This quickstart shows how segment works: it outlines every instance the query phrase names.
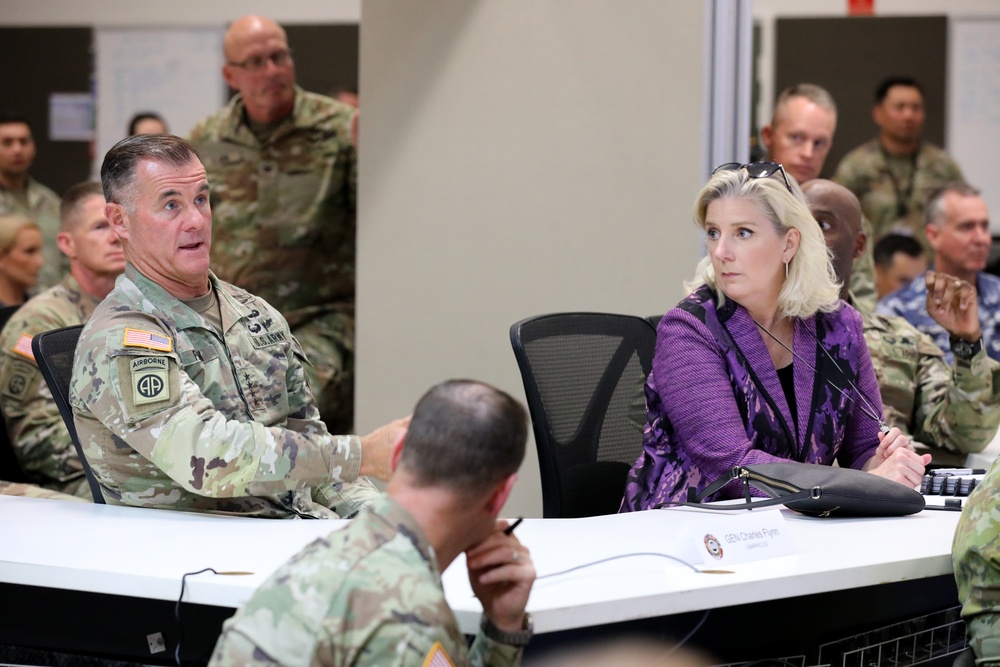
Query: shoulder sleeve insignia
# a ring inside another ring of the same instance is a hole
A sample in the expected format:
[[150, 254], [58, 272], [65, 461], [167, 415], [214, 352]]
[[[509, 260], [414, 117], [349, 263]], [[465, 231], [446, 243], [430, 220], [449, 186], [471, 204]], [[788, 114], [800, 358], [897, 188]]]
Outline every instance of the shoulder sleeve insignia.
[[13, 348], [13, 352], [34, 361], [34, 358], [31, 345], [32, 336], [26, 333], [22, 333]]
[[127, 347], [139, 347], [164, 352], [172, 352], [172, 338], [164, 335], [130, 328], [126, 328], [124, 334], [123, 341], [123, 345]]
[[435, 642], [425, 658], [423, 663], [423, 667], [454, 667], [454, 664], [442, 646], [440, 642]]
[[167, 358], [162, 356], [131, 357], [129, 364], [132, 382], [132, 398], [136, 406], [168, 400], [170, 396]]

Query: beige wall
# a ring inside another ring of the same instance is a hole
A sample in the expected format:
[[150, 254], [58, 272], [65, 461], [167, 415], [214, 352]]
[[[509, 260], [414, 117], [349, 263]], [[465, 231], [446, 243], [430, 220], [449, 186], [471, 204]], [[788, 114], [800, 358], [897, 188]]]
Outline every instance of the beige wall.
[[21, 25], [79, 26], [83, 25], [99, 27], [124, 26], [175, 27], [221, 26], [245, 14], [258, 13], [284, 23], [358, 23], [361, 0], [171, 0], [167, 2], [153, 2], [149, 0], [0, 0], [0, 25], [7, 27]]
[[[364, 430], [408, 411], [429, 385], [454, 376], [489, 381], [523, 399], [522, 387], [507, 335], [511, 322], [544, 312], [587, 310], [647, 314], [663, 312], [681, 297], [681, 281], [692, 272], [700, 244], [690, 213], [702, 162], [703, 3], [593, 0], [484, 0], [480, 2], [365, 0], [362, 11], [361, 88], [364, 92], [360, 151], [357, 391], [357, 423]], [[541, 496], [533, 446], [505, 514], [541, 516]]]

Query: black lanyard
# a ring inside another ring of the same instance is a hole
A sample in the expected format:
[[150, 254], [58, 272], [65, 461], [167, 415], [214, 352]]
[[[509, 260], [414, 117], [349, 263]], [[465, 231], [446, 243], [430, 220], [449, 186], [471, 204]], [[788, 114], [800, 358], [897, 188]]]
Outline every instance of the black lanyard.
[[896, 198], [897, 206], [897, 218], [905, 218], [909, 212], [909, 201], [912, 197], [917, 167], [917, 156], [919, 150], [910, 156], [911, 166], [905, 189], [901, 189], [898, 181], [896, 175], [890, 165], [890, 156], [879, 142], [879, 147], [885, 162], [887, 171], [893, 186]]

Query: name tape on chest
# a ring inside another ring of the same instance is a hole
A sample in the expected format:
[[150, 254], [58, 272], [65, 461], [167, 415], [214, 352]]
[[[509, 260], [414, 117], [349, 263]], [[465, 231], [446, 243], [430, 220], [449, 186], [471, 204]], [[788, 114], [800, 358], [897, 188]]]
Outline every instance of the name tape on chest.
[[168, 360], [164, 357], [138, 357], [130, 361], [130, 369], [134, 403], [139, 405], [163, 401], [169, 399], [170, 395], [167, 372]]
[[172, 352], [172, 338], [164, 335], [137, 329], [126, 328], [124, 333], [123, 342], [123, 346], [128, 347], [139, 347], [164, 352]]

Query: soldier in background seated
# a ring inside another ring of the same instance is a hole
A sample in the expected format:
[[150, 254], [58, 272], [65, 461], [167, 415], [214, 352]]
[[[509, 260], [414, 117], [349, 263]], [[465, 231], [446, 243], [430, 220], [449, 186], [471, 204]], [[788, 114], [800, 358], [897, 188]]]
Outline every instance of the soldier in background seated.
[[[947, 329], [957, 342], [953, 347], [957, 358], [954, 367], [949, 366], [940, 350], [931, 339], [902, 318], [872, 314], [862, 311], [863, 331], [879, 384], [885, 421], [923, 444], [932, 446], [933, 461], [937, 464], [963, 464], [965, 453], [981, 451], [988, 445], [1000, 424], [1000, 363], [988, 357], [983, 349], [973, 350], [969, 342], [978, 340], [979, 330], [975, 292], [971, 285], [944, 274], [929, 274], [927, 305], [936, 322]], [[861, 211], [856, 197], [848, 190], [830, 181], [817, 180], [808, 182], [803, 190], [813, 215], [823, 230], [837, 276], [850, 275], [851, 264], [864, 250], [866, 239], [861, 227]], [[844, 284], [840, 297], [851, 303], [852, 296]], [[939, 296], [942, 303], [930, 308]]]
[[57, 239], [60, 249], [70, 262], [70, 272], [60, 283], [26, 302], [11, 318], [0, 333], [0, 404], [11, 443], [22, 469], [33, 482], [52, 490], [91, 499], [91, 493], [74, 445], [57, 406], [47, 385], [41, 377], [31, 349], [31, 337], [47, 331], [86, 323], [97, 305], [111, 290], [126, 264], [120, 241], [105, 217], [105, 201], [101, 185], [96, 182], [84, 182], [71, 187], [63, 197], [60, 208], [61, 226]]
[[889, 234], [876, 243], [873, 252], [875, 264], [877, 298], [881, 299], [901, 289], [926, 272], [928, 267], [927, 258], [920, 243], [912, 237], [899, 234]]

